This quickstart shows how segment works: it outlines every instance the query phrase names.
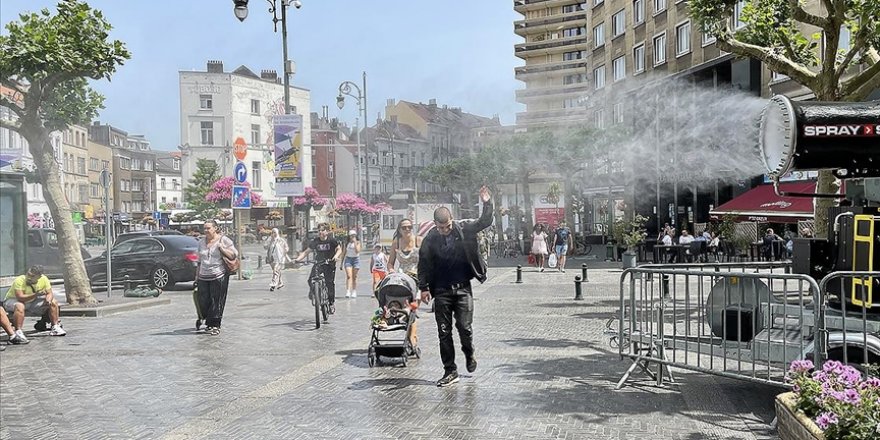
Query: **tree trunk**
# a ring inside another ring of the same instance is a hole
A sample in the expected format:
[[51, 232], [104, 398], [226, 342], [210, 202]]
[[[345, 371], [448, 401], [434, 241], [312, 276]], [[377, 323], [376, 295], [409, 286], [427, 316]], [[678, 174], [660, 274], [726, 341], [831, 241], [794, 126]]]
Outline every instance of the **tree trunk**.
[[565, 178], [564, 183], [563, 192], [565, 200], [564, 205], [564, 216], [567, 226], [574, 232], [574, 223], [573, 202], [573, 186], [570, 178]]
[[62, 187], [61, 178], [62, 173], [54, 156], [54, 150], [48, 134], [45, 130], [34, 130], [36, 135], [26, 136], [42, 185], [44, 196], [55, 224], [55, 230], [58, 240], [59, 250], [61, 257], [67, 303], [72, 305], [97, 303], [91, 292], [91, 287], [85, 267], [73, 222], [71, 209]]
[[[828, 212], [831, 207], [835, 206], [836, 199], [828, 198], [816, 198], [814, 213], [814, 227], [813, 232], [815, 238], [828, 238], [829, 220]], [[820, 170], [818, 178], [816, 192], [820, 194], [837, 193], [840, 188], [840, 183], [830, 170]]]

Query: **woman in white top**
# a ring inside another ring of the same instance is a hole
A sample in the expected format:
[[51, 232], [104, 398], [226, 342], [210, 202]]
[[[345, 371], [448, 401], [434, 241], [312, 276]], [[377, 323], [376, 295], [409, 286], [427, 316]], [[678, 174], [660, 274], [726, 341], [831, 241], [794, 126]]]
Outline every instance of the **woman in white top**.
[[[404, 218], [399, 223], [393, 238], [388, 263], [388, 271], [394, 270], [396, 264], [398, 271], [408, 274], [417, 281], [417, 272], [419, 257], [419, 248], [421, 244], [421, 237], [414, 233], [413, 228], [413, 223], [410, 219]], [[411, 321], [409, 332], [407, 336], [414, 347], [418, 346], [418, 337], [417, 328], [418, 320]], [[418, 307], [418, 299], [413, 303], [416, 308]]]
[[533, 239], [531, 252], [535, 257], [536, 263], [536, 267], [539, 267], [541, 272], [544, 272], [545, 258], [548, 254], [548, 247], [546, 241], [547, 235], [544, 231], [544, 227], [540, 224], [536, 224], [533, 229]]
[[280, 236], [280, 232], [277, 228], [273, 228], [270, 238], [267, 244], [267, 259], [271, 260], [270, 264], [273, 274], [270, 284], [270, 291], [282, 288], [284, 285], [281, 272], [288, 258], [288, 246], [286, 240]]
[[419, 254], [419, 247], [421, 243], [421, 238], [413, 232], [413, 222], [409, 219], [403, 219], [399, 223], [393, 238], [390, 253], [388, 266], [390, 270], [394, 270], [396, 264], [399, 271], [410, 275], [416, 278]]
[[357, 232], [350, 229], [347, 243], [345, 247], [345, 257], [343, 260], [343, 265], [341, 269], [344, 268], [346, 275], [346, 288], [347, 286], [346, 298], [357, 298], [356, 290], [357, 286], [357, 277], [360, 267], [360, 259], [361, 245], [357, 237]]
[[[238, 258], [238, 253], [231, 239], [220, 232], [216, 221], [210, 220], [204, 222], [205, 236], [199, 241], [198, 250], [199, 260], [197, 281], [199, 308], [205, 318], [206, 332], [212, 335], [219, 335], [228, 289], [229, 273], [224, 260], [233, 260]], [[201, 320], [196, 321], [196, 331], [201, 327]]]

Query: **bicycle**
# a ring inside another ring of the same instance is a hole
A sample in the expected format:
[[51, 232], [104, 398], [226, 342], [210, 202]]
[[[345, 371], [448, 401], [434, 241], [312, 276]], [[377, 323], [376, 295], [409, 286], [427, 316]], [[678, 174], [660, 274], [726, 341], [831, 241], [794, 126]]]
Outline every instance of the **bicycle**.
[[329, 295], [323, 272], [318, 269], [325, 265], [333, 264], [332, 260], [325, 260], [323, 261], [314, 263], [308, 280], [310, 287], [309, 296], [315, 311], [315, 317], [316, 329], [320, 329], [322, 318], [325, 324], [328, 323], [328, 319], [330, 314], [330, 310]]

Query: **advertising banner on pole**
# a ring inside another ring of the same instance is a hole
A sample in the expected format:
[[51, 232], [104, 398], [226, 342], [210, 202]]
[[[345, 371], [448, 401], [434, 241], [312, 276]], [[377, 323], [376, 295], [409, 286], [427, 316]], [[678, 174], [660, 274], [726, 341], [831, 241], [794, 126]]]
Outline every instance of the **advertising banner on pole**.
[[304, 196], [303, 169], [303, 117], [299, 115], [277, 115], [273, 117], [274, 130], [275, 180], [275, 196]]

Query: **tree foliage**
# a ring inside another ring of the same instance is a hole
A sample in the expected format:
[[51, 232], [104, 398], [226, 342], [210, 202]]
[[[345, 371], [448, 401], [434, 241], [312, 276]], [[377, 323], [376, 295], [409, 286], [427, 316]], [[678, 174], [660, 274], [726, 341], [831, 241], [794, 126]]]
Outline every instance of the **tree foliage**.
[[[783, 74], [812, 91], [819, 101], [862, 101], [880, 86], [880, 0], [824, 0], [808, 3], [801, 0], [753, 0], [746, 2], [740, 17], [740, 26], [731, 27], [737, 0], [691, 0], [689, 4], [690, 14], [701, 30], [716, 37], [716, 45], [724, 51], [762, 61], [772, 71]], [[832, 205], [832, 199], [819, 198], [815, 205], [816, 235], [823, 236], [827, 235], [828, 210]], [[839, 184], [829, 170], [819, 172], [816, 192], [829, 193], [838, 192]], [[841, 36], [849, 34], [848, 44], [841, 44]]]
[[189, 208], [193, 210], [202, 218], [213, 218], [218, 208], [216, 204], [207, 200], [207, 196], [211, 191], [214, 184], [219, 178], [219, 168], [216, 162], [205, 159], [199, 159], [196, 165], [196, 169], [185, 190], [185, 195]]
[[103, 104], [103, 97], [89, 87], [88, 80], [109, 79], [130, 55], [121, 40], [109, 40], [109, 32], [112, 28], [100, 11], [92, 10], [86, 3], [75, 0], [60, 0], [55, 15], [46, 8], [37, 13], [20, 13], [18, 21], [6, 23], [6, 33], [0, 36], [0, 85], [11, 90], [0, 95], [0, 105], [9, 109], [13, 117], [0, 120], [0, 126], [18, 132], [26, 139], [36, 167], [37, 180], [42, 183], [44, 196], [53, 218], [61, 254], [68, 304], [95, 303], [82, 258], [69, 204], [65, 196], [61, 181], [61, 171], [56, 160], [50, 137], [50, 131], [65, 129], [71, 125], [89, 123]]

